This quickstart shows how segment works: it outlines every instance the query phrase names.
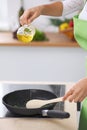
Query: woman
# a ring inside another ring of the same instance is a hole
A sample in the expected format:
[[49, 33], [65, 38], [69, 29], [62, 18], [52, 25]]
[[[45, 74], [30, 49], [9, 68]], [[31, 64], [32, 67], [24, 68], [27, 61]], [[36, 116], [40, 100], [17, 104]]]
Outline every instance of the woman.
[[[25, 11], [23, 15], [20, 17], [20, 21], [21, 25], [28, 24], [29, 24], [34, 20], [41, 15], [57, 16], [62, 16], [72, 13], [70, 12], [79, 11], [77, 10], [81, 11], [83, 9], [85, 1], [84, 3], [84, 0], [66, 0], [64, 1], [60, 1], [49, 4], [42, 5], [34, 7]], [[70, 102], [74, 101], [75, 102], [79, 102], [77, 101], [81, 102], [87, 95], [87, 78], [83, 78], [74, 85], [72, 87], [65, 95], [63, 98], [63, 100], [69, 100]]]

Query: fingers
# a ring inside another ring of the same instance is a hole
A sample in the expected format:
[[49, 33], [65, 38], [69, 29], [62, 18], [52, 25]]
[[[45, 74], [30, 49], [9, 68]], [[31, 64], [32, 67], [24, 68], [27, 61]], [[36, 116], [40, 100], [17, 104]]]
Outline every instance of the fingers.
[[63, 100], [65, 101], [69, 96], [73, 94], [74, 90], [72, 89], [71, 89], [64, 95]]
[[81, 102], [87, 95], [87, 78], [83, 78], [85, 79], [80, 80], [74, 85], [73, 86], [65, 95], [63, 98], [63, 100], [69, 100], [70, 102], [74, 101], [75, 102]]
[[82, 90], [81, 93], [80, 91], [74, 99], [74, 102], [81, 102], [86, 96], [84, 92]]
[[74, 93], [68, 97], [68, 99], [70, 102], [75, 101], [73, 102], [78, 102], [80, 98], [79, 95], [78, 97], [76, 93]]
[[35, 18], [37, 18], [36, 12], [35, 14], [34, 14], [29, 18], [27, 22], [28, 24], [32, 22]]
[[20, 24], [22, 25], [29, 24], [36, 18], [36, 14], [33, 15], [28, 17], [23, 15], [23, 16], [20, 17]]
[[39, 7], [35, 7], [37, 8], [32, 8], [25, 11], [24, 13], [20, 18], [20, 24], [22, 25], [26, 24], [30, 24], [33, 20], [39, 16], [41, 12], [40, 13]]
[[28, 16], [24, 14], [20, 17], [20, 23], [21, 25], [28, 24]]
[[[20, 24], [22, 25], [26, 24], [30, 24], [31, 20], [33, 16], [33, 14], [30, 10], [26, 10], [22, 16], [20, 18]], [[34, 19], [34, 18], [33, 17], [33, 19]]]
[[77, 91], [73, 89], [72, 89], [68, 91], [63, 98], [63, 101], [68, 100], [70, 102], [74, 101], [75, 102], [80, 102], [87, 96], [82, 92], [84, 91], [79, 92], [81, 91]]
[[28, 23], [27, 19], [22, 16], [20, 18], [20, 24], [23, 25]]
[[83, 101], [86, 96], [87, 98], [87, 94], [83, 94], [83, 92], [79, 99], [79, 102], [82, 102]]
[[20, 18], [20, 24], [22, 25], [26, 24], [30, 24], [33, 20], [41, 15], [43, 8], [43, 6], [39, 6], [26, 10]]

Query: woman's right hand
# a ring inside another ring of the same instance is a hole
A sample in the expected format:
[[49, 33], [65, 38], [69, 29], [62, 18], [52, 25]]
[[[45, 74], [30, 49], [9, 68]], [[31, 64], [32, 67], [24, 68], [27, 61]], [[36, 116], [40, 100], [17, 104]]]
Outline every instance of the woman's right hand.
[[34, 7], [27, 10], [26, 10], [20, 18], [20, 23], [21, 25], [28, 24], [29, 24], [35, 19], [41, 15], [56, 16], [61, 16], [62, 14], [63, 9], [63, 5], [62, 2], [58, 1], [59, 2], [54, 2], [50, 4], [46, 4]]
[[36, 6], [38, 7], [34, 7], [25, 11], [24, 12], [22, 16], [20, 18], [20, 24], [22, 25], [26, 24], [30, 24], [31, 22], [42, 14], [43, 8], [45, 6]]

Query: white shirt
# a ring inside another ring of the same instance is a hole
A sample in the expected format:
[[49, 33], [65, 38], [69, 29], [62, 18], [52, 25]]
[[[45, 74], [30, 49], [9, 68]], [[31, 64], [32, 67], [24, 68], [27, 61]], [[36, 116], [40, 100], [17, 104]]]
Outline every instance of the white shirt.
[[71, 13], [79, 10], [80, 12], [83, 8], [85, 3], [85, 0], [65, 0], [61, 3], [63, 3], [63, 11], [62, 15], [64, 16], [70, 14]]

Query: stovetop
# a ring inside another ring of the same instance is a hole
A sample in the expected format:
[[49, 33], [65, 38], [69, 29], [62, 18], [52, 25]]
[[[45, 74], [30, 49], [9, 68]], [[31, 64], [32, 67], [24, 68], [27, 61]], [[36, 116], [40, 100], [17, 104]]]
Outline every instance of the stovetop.
[[[8, 109], [3, 105], [2, 101], [2, 97], [8, 93], [9, 93], [16, 90], [29, 89], [37, 89], [46, 90], [52, 92], [58, 97], [60, 97], [64, 95], [65, 93], [65, 85], [61, 85], [51, 84], [50, 85], [48, 84], [42, 85], [44, 84], [39, 85], [39, 84], [34, 85], [36, 84], [32, 85], [34, 84], [0, 84], [0, 116], [1, 118], [6, 117], [24, 117], [22, 116], [16, 115], [8, 111]], [[57, 103], [53, 109], [55, 110], [59, 110], [64, 111], [64, 102], [60, 102], [58, 103]]]

